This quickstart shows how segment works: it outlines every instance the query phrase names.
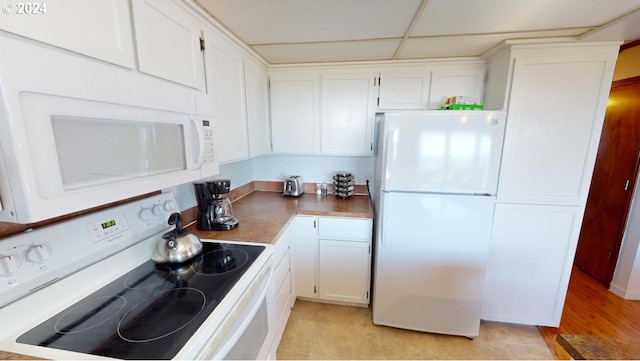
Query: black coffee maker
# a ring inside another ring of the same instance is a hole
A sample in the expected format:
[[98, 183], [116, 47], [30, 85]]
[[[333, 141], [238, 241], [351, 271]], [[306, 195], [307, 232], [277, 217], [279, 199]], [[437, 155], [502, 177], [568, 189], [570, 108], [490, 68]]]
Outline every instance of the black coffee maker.
[[233, 217], [232, 208], [230, 200], [223, 195], [229, 193], [230, 189], [230, 179], [222, 179], [220, 180], [209, 181], [202, 183], [194, 183], [195, 194], [198, 206], [197, 225], [197, 229], [202, 230], [230, 230], [234, 229], [239, 225], [239, 221]]

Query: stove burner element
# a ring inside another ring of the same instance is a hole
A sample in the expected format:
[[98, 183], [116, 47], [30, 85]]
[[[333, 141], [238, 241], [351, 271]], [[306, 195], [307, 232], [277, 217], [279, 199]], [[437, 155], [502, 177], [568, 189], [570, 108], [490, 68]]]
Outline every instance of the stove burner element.
[[[192, 288], [176, 288], [164, 292], [156, 299], [144, 301], [132, 307], [123, 317], [118, 324], [117, 331], [119, 336], [125, 341], [139, 343], [153, 341], [166, 337], [184, 328], [196, 318], [204, 308], [206, 303], [206, 296], [199, 290]], [[143, 313], [135, 309], [139, 307], [145, 311]], [[151, 314], [154, 318], [157, 322], [152, 322]]]
[[112, 296], [110, 297], [102, 297], [89, 300], [70, 309], [55, 323], [54, 327], [55, 331], [61, 334], [69, 334], [82, 332], [98, 326], [106, 322], [112, 318], [122, 310], [126, 304], [126, 299], [121, 296]]
[[243, 266], [249, 258], [248, 254], [243, 250], [226, 248], [222, 247], [220, 249], [210, 252], [204, 254], [195, 261], [192, 265], [193, 270], [197, 273], [203, 275], [219, 275], [227, 273]]
[[[266, 248], [259, 245], [233, 244], [203, 242], [203, 254], [198, 259], [198, 264], [194, 265], [196, 259], [177, 265], [157, 265], [152, 259], [145, 262], [23, 334], [16, 339], [17, 343], [119, 359], [153, 359], [168, 360], [174, 358], [233, 288]], [[238, 302], [236, 292], [230, 302]]]
[[154, 269], [150, 270], [145, 269], [134, 273], [130, 277], [125, 280], [124, 284], [125, 288], [130, 289], [137, 289], [157, 286], [167, 279], [171, 276], [172, 272], [171, 268], [164, 266], [156, 266]]

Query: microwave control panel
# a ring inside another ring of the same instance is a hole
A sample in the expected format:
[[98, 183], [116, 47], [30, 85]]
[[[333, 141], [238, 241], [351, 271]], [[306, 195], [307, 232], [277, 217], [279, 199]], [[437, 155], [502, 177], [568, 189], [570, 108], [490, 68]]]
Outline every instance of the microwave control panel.
[[203, 163], [208, 164], [215, 163], [214, 142], [214, 135], [212, 123], [210, 120], [202, 120], [203, 129], [204, 133], [204, 156]]

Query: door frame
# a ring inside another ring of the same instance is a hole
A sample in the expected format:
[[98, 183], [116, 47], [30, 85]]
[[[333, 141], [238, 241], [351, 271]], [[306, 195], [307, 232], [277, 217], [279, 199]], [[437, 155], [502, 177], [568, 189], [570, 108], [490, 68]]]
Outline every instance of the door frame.
[[[615, 244], [611, 252], [610, 262], [607, 271], [607, 282], [604, 286], [609, 288], [615, 272], [624, 235], [626, 231], [628, 219], [635, 193], [636, 183], [638, 179], [640, 168], [640, 144], [638, 144], [636, 151], [636, 165], [632, 176], [630, 180], [629, 188], [624, 206], [625, 210], [621, 224], [623, 225], [618, 231], [616, 238]], [[640, 84], [640, 76], [630, 77], [632, 78], [623, 79], [612, 82], [611, 89], [636, 84]]]

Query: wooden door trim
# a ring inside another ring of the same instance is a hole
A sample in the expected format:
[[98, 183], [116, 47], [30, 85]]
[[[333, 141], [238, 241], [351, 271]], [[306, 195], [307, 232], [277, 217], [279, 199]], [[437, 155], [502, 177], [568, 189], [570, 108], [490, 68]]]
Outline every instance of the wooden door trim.
[[629, 78], [613, 81], [611, 86], [612, 88], [630, 85], [637, 83], [640, 83], [640, 76], [637, 76]]
[[624, 235], [627, 225], [631, 208], [635, 194], [635, 188], [638, 176], [638, 172], [640, 169], [640, 145], [637, 151], [636, 164], [633, 175], [629, 181], [630, 182], [625, 206], [626, 210], [622, 222], [622, 226], [618, 232], [618, 239], [612, 251], [612, 255], [607, 272], [607, 279], [609, 280], [606, 287], [609, 288], [614, 275], [622, 243], [624, 240]]
[[[640, 171], [640, 145], [636, 152], [636, 165], [632, 176], [630, 180], [630, 186], [626, 201], [625, 209], [626, 208], [624, 217], [622, 221], [622, 226], [618, 232], [618, 239], [612, 251], [612, 257], [610, 260], [609, 267], [607, 271], [607, 278], [609, 281], [605, 287], [609, 288], [616, 269], [620, 251], [627, 225], [631, 208], [635, 194], [635, 190], [639, 171]], [[612, 89], [635, 84], [640, 83], [640, 76], [628, 78], [612, 82]], [[640, 41], [638, 41], [637, 45], [640, 45]]]
[[635, 46], [640, 46], [640, 39], [621, 45], [619, 51], [621, 52], [630, 48], [637, 47]]

